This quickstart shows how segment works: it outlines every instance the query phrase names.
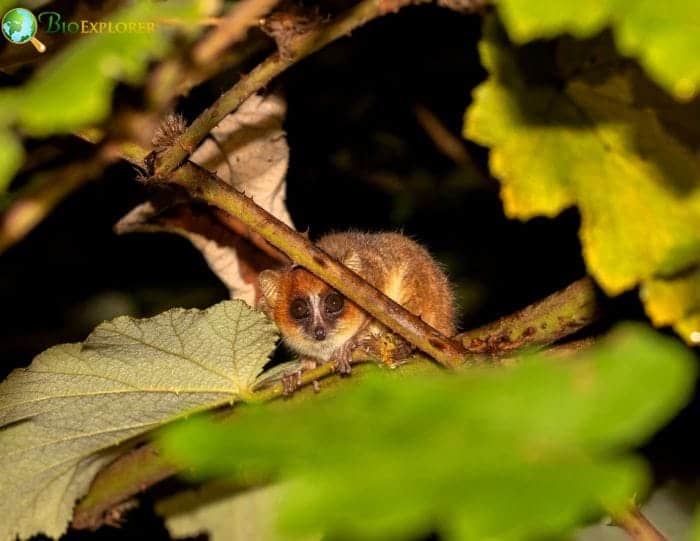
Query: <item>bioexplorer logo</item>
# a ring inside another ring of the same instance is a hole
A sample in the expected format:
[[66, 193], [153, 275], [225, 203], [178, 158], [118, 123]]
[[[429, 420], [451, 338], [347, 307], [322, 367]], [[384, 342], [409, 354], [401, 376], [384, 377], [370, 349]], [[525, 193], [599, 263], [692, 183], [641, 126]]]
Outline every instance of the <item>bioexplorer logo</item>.
[[134, 21], [92, 21], [88, 20], [72, 21], [64, 21], [60, 13], [53, 11], [45, 11], [38, 14], [38, 20], [44, 31], [49, 34], [62, 33], [68, 33], [72, 34], [77, 33], [86, 34], [101, 33], [120, 34], [151, 33], [155, 31], [156, 22]]
[[103, 33], [116, 34], [134, 34], [153, 33], [156, 28], [156, 23], [152, 21], [103, 21], [79, 20], [65, 20], [60, 13], [53, 11], [44, 11], [35, 16], [29, 9], [18, 7], [9, 10], [3, 15], [1, 28], [3, 36], [11, 43], [19, 45], [30, 42], [40, 52], [45, 52], [46, 46], [36, 38], [37, 31], [40, 29], [47, 34], [99, 34]]

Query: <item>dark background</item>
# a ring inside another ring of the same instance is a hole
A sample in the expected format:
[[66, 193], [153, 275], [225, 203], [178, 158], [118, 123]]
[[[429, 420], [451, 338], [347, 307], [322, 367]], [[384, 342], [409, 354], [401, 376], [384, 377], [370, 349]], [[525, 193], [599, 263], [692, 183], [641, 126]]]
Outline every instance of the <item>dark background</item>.
[[[537, 219], [524, 223], [505, 219], [498, 196], [498, 184], [487, 176], [458, 166], [439, 152], [414, 115], [416, 104], [432, 111], [458, 137], [472, 89], [486, 77], [478, 59], [476, 45], [480, 32], [480, 17], [462, 15], [432, 6], [419, 6], [376, 20], [296, 65], [273, 83], [286, 94], [289, 109], [286, 126], [291, 153], [286, 202], [299, 231], [308, 229], [313, 239], [328, 231], [355, 228], [364, 230], [399, 229], [423, 243], [445, 264], [455, 284], [462, 311], [461, 329], [468, 329], [525, 306], [570, 283], [585, 273], [577, 232], [580, 218], [574, 209], [554, 219]], [[4, 321], [0, 329], [1, 376], [14, 367], [28, 365], [34, 355], [53, 344], [82, 340], [98, 322], [124, 313], [145, 317], [175, 306], [205, 307], [225, 298], [226, 292], [195, 249], [180, 237], [164, 234], [114, 235], [111, 226], [146, 195], [131, 166], [120, 164], [111, 167], [104, 177], [75, 192], [21, 243], [0, 256], [0, 302]], [[695, 478], [697, 449], [688, 433], [695, 428], [698, 411], [695, 404], [645, 449], [659, 480], [679, 476], [686, 481]], [[122, 530], [101, 529], [102, 537], [168, 537], [162, 525], [147, 508], [134, 512]], [[196, 89], [179, 107], [192, 119], [229, 85], [225, 76]], [[595, 329], [602, 329], [616, 320], [644, 318], [634, 292], [609, 302], [607, 316]], [[464, 141], [480, 172], [487, 171], [487, 151]], [[134, 90], [120, 89], [121, 99], [129, 99]], [[90, 534], [70, 534], [76, 539]]]

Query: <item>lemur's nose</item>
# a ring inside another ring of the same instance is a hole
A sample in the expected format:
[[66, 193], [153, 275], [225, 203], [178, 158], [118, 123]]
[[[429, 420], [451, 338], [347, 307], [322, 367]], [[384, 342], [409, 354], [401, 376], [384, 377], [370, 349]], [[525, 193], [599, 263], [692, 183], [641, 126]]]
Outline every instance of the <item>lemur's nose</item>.
[[319, 341], [324, 340], [326, 336], [326, 332], [324, 328], [319, 326], [315, 328], [313, 332], [315, 339]]

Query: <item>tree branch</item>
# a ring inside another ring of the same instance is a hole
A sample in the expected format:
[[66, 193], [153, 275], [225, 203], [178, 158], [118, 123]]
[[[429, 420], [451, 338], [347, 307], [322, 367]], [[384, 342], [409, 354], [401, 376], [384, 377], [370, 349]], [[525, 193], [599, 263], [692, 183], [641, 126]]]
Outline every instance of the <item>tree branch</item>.
[[416, 103], [413, 108], [415, 116], [419, 124], [430, 138], [437, 149], [444, 155], [450, 159], [458, 166], [473, 172], [485, 186], [490, 185], [495, 185], [495, 182], [491, 180], [487, 172], [482, 170], [468, 151], [464, 140], [458, 137], [450, 131], [434, 113], [424, 105], [420, 103]]
[[266, 85], [276, 76], [302, 59], [371, 20], [387, 13], [396, 11], [408, 4], [419, 3], [425, 0], [363, 0], [345, 14], [318, 28], [302, 34], [292, 41], [293, 50], [274, 53], [227, 91], [196, 119], [178, 139], [178, 144], [172, 146], [157, 157], [154, 170], [156, 176], [165, 177], [176, 169], [196, 148], [212, 129], [228, 114], [234, 110], [250, 95]]
[[460, 334], [455, 338], [459, 340], [470, 354], [496, 356], [526, 347], [542, 347], [553, 343], [586, 327], [598, 318], [600, 311], [597, 289], [592, 279], [586, 276], [567, 287], [521, 310], [487, 325]]
[[453, 368], [462, 362], [464, 353], [458, 345], [390, 299], [339, 262], [329, 256], [304, 237], [254, 203], [252, 199], [239, 192], [210, 172], [188, 161], [171, 175], [166, 182], [182, 186], [192, 198], [220, 209], [237, 218], [252, 230], [258, 233], [273, 246], [285, 253], [293, 262], [306, 268], [352, 300], [376, 319], [445, 366]]
[[[178, 473], [180, 469], [162, 457], [154, 445], [149, 443], [134, 449], [121, 456], [100, 471], [93, 481], [88, 493], [76, 506], [71, 526], [76, 529], [96, 529], [103, 525], [110, 510], [157, 483]], [[316, 368], [302, 373], [300, 377], [300, 386], [304, 387], [334, 373], [333, 363], [326, 363]], [[282, 382], [277, 382], [254, 392], [248, 402], [264, 402], [283, 395], [285, 391]], [[367, 359], [354, 356], [354, 360], [358, 362]], [[228, 409], [224, 415], [230, 414], [232, 410]]]
[[71, 526], [76, 529], [96, 529], [104, 524], [108, 511], [142, 491], [155, 484], [177, 473], [179, 469], [165, 460], [152, 445], [147, 444], [130, 451], [121, 456], [101, 470], [94, 479], [88, 493], [75, 508]]

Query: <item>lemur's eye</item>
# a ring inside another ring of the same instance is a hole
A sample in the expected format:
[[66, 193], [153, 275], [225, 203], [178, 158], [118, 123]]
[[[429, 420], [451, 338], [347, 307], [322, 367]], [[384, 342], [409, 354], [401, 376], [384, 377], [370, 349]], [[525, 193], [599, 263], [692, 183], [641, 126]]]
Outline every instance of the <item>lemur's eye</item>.
[[297, 320], [302, 320], [309, 316], [310, 312], [309, 306], [306, 300], [302, 299], [295, 299], [291, 304], [290, 309], [290, 313], [293, 318]]
[[344, 299], [341, 295], [336, 292], [331, 292], [325, 299], [325, 309], [326, 313], [333, 314], [337, 313], [341, 311], [344, 305]]

